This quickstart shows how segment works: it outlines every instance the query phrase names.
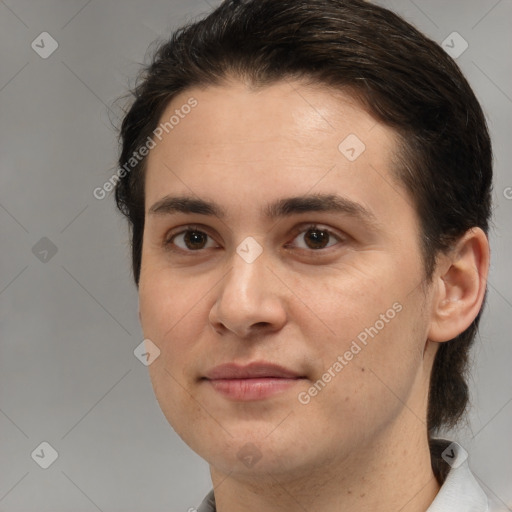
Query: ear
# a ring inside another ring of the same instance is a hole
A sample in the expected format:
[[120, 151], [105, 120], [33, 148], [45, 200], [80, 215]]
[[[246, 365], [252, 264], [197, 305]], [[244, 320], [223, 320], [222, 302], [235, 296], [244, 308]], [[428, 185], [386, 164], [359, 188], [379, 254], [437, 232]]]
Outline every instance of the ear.
[[435, 342], [444, 342], [454, 338], [470, 326], [480, 310], [484, 299], [489, 268], [490, 258], [489, 241], [481, 228], [472, 228], [463, 235], [449, 253], [440, 257], [435, 271], [431, 321], [428, 339]]

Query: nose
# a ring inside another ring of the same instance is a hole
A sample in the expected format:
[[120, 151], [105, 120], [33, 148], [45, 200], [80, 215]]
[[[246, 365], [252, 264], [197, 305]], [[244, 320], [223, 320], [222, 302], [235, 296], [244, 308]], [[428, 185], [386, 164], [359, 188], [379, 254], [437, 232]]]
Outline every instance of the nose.
[[261, 255], [250, 263], [244, 260], [238, 253], [234, 253], [231, 270], [229, 270], [217, 289], [218, 296], [209, 314], [209, 320], [213, 328], [220, 334], [233, 333], [239, 338], [249, 338], [257, 334], [276, 331], [282, 328], [286, 321], [285, 296], [286, 289], [270, 268], [268, 259], [264, 250]]

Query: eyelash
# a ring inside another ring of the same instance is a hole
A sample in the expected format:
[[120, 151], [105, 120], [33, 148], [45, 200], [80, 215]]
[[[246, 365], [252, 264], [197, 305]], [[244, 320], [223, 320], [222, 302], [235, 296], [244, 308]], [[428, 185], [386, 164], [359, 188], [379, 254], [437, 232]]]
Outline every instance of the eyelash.
[[[172, 252], [184, 254], [202, 253], [206, 249], [190, 250], [186, 250], [178, 247], [177, 249], [173, 241], [177, 236], [190, 232], [198, 232], [212, 238], [206, 231], [199, 226], [195, 225], [188, 225], [179, 232], [173, 233], [164, 240], [164, 247], [168, 250]], [[342, 242], [346, 241], [346, 238], [329, 229], [317, 224], [308, 224], [297, 226], [292, 233], [294, 239], [300, 234], [312, 230], [320, 230], [327, 233], [331, 237], [336, 238], [338, 242]], [[329, 246], [321, 249], [309, 249], [299, 248], [299, 250], [311, 252], [316, 254], [317, 253], [326, 251], [334, 246]]]

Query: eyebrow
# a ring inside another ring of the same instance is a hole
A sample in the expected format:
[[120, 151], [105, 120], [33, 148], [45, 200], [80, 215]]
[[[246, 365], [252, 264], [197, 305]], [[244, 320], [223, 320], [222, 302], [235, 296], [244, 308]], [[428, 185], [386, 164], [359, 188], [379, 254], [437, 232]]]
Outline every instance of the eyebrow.
[[[314, 212], [325, 212], [342, 213], [357, 218], [370, 226], [379, 224], [375, 215], [368, 209], [361, 204], [342, 196], [334, 194], [311, 194], [280, 199], [263, 207], [261, 211], [264, 217], [270, 220], [292, 216], [296, 214]], [[208, 216], [215, 216], [221, 219], [225, 219], [227, 215], [224, 208], [214, 202], [188, 196], [165, 196], [150, 207], [148, 213], [152, 215], [170, 215], [175, 213], [196, 214]]]

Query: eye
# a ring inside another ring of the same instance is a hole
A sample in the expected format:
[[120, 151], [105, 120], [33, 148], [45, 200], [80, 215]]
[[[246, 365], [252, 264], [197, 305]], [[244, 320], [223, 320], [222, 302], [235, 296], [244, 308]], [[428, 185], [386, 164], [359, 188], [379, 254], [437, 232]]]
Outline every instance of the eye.
[[177, 246], [181, 251], [190, 252], [197, 252], [203, 249], [214, 247], [216, 246], [212, 239], [210, 245], [207, 244], [207, 239], [210, 238], [208, 234], [194, 226], [187, 226], [186, 229], [174, 234], [165, 240], [165, 246], [171, 250], [175, 250], [173, 246]]
[[[180, 231], [169, 236], [164, 243], [165, 247], [172, 251], [179, 252], [199, 252], [204, 249], [215, 248], [216, 245], [212, 238], [204, 231], [195, 226], [186, 226], [186, 229]], [[303, 242], [294, 246], [302, 250], [310, 250], [317, 251], [331, 247], [336, 242], [344, 242], [343, 237], [324, 227], [319, 226], [314, 224], [298, 226], [293, 233], [295, 241], [301, 234]], [[333, 243], [328, 243], [334, 238]]]
[[300, 237], [298, 235], [302, 235], [303, 245], [297, 246], [301, 249], [310, 250], [314, 250], [316, 251], [330, 247], [336, 244], [327, 245], [330, 239], [334, 238], [340, 242], [345, 241], [342, 237], [334, 233], [330, 230], [324, 227], [320, 227], [315, 224], [311, 224], [306, 226], [300, 226], [294, 231], [295, 239]]

